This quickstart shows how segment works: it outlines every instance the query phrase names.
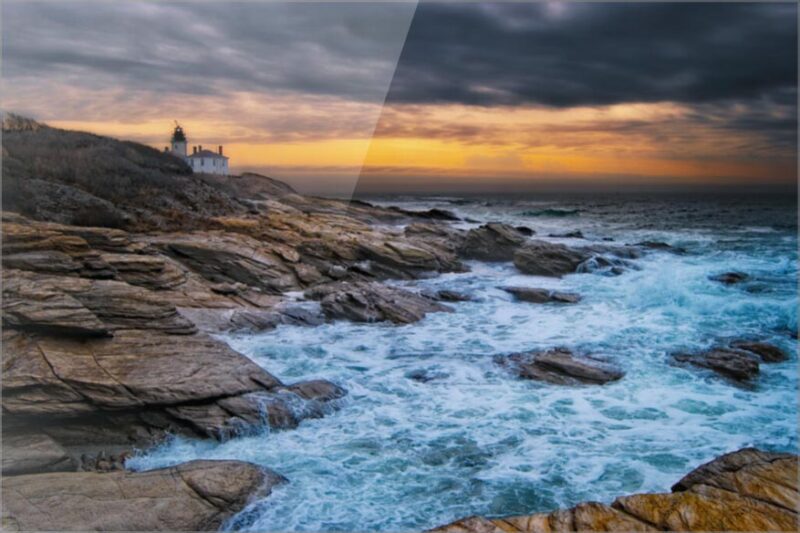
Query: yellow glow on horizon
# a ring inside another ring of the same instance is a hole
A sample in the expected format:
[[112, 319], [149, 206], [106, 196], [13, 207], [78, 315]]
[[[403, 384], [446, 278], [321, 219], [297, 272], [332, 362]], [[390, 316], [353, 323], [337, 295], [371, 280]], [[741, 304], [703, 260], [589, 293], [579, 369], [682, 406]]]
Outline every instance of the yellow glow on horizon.
[[[624, 177], [661, 178], [666, 182], [695, 183], [740, 182], [750, 180], [774, 182], [796, 180], [794, 162], [784, 154], [773, 155], [753, 133], [730, 130], [691, 120], [692, 109], [674, 103], [625, 104], [602, 107], [579, 107], [560, 109], [533, 107], [483, 107], [460, 105], [388, 105], [383, 108], [373, 137], [370, 117], [376, 113], [376, 106], [326, 100], [310, 104], [272, 98], [272, 108], [242, 93], [235, 98], [253, 114], [264, 108], [263, 117], [251, 123], [237, 122], [235, 117], [181, 120], [191, 145], [200, 144], [212, 149], [222, 143], [234, 169], [265, 169], [276, 177], [302, 175], [309, 180], [364, 175], [441, 179], [453, 184], [458, 178], [506, 178], [533, 181], [555, 181], [566, 175], [578, 182]], [[52, 126], [135, 140], [161, 149], [168, 144], [173, 120], [150, 115], [138, 121], [51, 121]], [[305, 134], [270, 138], [269, 125], [278, 120], [288, 123], [332, 124], [329, 130], [306, 127]], [[346, 115], [348, 128], [340, 128]]]

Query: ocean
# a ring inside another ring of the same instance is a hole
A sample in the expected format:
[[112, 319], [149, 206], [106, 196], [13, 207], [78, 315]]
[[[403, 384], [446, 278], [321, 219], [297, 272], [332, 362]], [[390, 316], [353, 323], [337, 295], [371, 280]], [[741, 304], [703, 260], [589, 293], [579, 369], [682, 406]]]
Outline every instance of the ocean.
[[[134, 469], [156, 468], [198, 458], [244, 460], [268, 466], [290, 479], [267, 499], [253, 503], [226, 524], [228, 530], [317, 531], [409, 531], [433, 527], [469, 515], [499, 516], [547, 511], [589, 500], [607, 502], [622, 494], [667, 490], [690, 469], [720, 454], [748, 446], [798, 453], [797, 285], [798, 275], [797, 206], [795, 197], [627, 196], [501, 197], [382, 197], [369, 201], [411, 209], [448, 208], [464, 220], [455, 224], [466, 229], [493, 220], [532, 228], [537, 238], [572, 245], [665, 242], [683, 251], [651, 250], [619, 277], [601, 271], [569, 275], [559, 279], [522, 275], [509, 263], [468, 262], [471, 271], [396, 284], [416, 289], [450, 289], [471, 294], [475, 301], [451, 304], [456, 312], [431, 314], [419, 323], [404, 326], [336, 322], [313, 328], [283, 326], [265, 333], [224, 337], [232, 346], [287, 383], [316, 377], [331, 380], [350, 391], [337, 410], [320, 419], [304, 421], [296, 430], [272, 431], [268, 428], [221, 442], [175, 438], [128, 461]], [[622, 380], [601, 386], [564, 387], [516, 379], [493, 362], [495, 355], [560, 346], [609, 358], [627, 373]], [[792, 355], [787, 363], [761, 364], [761, 375], [750, 385], [735, 384], [709, 372], [673, 365], [669, 354], [678, 350], [698, 350], [743, 337], [774, 342]], [[581, 294], [580, 304], [559, 306], [518, 302], [498, 287], [509, 285], [552, 288]], [[727, 287], [708, 278], [725, 271], [744, 271], [752, 276], [746, 283]], [[424, 383], [408, 377], [421, 371], [432, 379]], [[549, 237], [580, 231], [584, 238]]]

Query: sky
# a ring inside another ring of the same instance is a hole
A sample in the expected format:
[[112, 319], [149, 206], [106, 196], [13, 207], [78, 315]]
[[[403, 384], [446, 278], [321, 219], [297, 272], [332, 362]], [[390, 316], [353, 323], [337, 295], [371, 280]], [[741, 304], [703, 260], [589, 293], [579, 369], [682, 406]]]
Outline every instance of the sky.
[[139, 141], [164, 149], [176, 119], [185, 127], [191, 145], [224, 146], [234, 171], [256, 171], [287, 181], [303, 192], [330, 194], [410, 192], [507, 192], [551, 189], [795, 185], [797, 180], [797, 5], [793, 3], [540, 3], [448, 2], [336, 3], [272, 2], [5, 0], [2, 4], [2, 107], [63, 128], [85, 130]]

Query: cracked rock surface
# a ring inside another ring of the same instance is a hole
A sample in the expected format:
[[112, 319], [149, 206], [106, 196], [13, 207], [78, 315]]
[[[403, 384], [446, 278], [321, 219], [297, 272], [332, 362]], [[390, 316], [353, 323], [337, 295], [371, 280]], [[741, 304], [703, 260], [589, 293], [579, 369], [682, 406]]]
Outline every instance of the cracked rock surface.
[[571, 508], [546, 513], [498, 518], [469, 517], [433, 530], [442, 533], [496, 533], [531, 532], [540, 533], [586, 531], [797, 531], [799, 506], [798, 459], [796, 455], [765, 452], [752, 448], [746, 448], [719, 457], [697, 468], [673, 486], [671, 493], [637, 494], [618, 498], [610, 505], [594, 502], [581, 503]]
[[83, 472], [38, 474], [7, 477], [2, 480], [3, 498], [2, 527], [6, 531], [89, 531], [93, 530], [104, 531], [210, 531], [217, 530], [225, 519], [242, 509], [251, 499], [266, 497], [275, 486], [287, 480], [269, 469], [238, 461], [192, 461], [172, 467], [137, 473], [120, 471], [108, 473]]

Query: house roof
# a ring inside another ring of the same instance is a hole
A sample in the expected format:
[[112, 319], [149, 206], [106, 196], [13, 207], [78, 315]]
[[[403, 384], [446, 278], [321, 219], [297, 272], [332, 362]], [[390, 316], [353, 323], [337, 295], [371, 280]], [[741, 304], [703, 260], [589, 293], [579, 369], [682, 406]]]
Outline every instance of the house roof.
[[224, 156], [212, 151], [208, 150], [201, 150], [197, 152], [187, 156], [190, 158], [210, 158], [229, 159], [228, 157]]

